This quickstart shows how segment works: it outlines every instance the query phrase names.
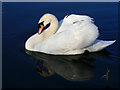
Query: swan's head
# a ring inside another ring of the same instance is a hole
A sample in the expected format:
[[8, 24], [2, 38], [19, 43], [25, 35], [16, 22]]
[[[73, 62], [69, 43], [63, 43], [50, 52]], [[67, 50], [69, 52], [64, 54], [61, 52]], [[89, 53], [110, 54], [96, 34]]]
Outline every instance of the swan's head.
[[51, 23], [56, 17], [54, 15], [47, 13], [48, 14], [44, 14], [40, 19], [38, 23], [38, 27], [39, 29], [38, 34], [41, 34], [45, 29], [46, 31], [47, 27], [48, 29]]

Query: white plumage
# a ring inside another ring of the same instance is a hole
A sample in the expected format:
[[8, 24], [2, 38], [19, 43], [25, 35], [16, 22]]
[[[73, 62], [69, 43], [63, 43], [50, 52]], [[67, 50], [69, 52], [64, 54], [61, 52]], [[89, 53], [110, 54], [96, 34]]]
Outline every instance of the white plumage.
[[85, 50], [88, 50], [89, 52], [93, 52], [101, 50], [106, 47], [114, 43], [115, 41], [116, 40], [110, 41], [97, 40], [97, 39], [99, 35], [98, 27], [94, 24], [92, 18], [88, 17], [90, 16], [82, 15], [78, 15], [72, 14], [68, 16], [64, 16], [66, 17], [64, 19], [60, 21], [60, 24], [58, 24], [58, 20], [57, 19], [54, 15], [50, 14], [45, 14], [39, 21], [40, 24], [42, 21], [45, 27], [49, 22], [50, 24], [50, 26], [39, 35], [38, 33], [37, 33], [29, 38], [26, 42], [25, 47], [27, 50], [34, 51], [43, 52], [45, 53], [59, 55], [57, 54], [67, 55], [76, 54], [80, 54], [84, 53]]

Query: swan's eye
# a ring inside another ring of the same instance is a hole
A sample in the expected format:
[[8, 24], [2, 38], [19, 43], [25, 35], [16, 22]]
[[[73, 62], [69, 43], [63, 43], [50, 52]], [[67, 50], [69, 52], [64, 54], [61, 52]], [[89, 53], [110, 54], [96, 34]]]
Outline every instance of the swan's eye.
[[41, 25], [38, 24], [38, 28], [41, 28]]
[[50, 23], [48, 23], [43, 29], [41, 32], [41, 33], [45, 30], [50, 26]]
[[44, 21], [38, 24], [38, 28], [42, 28], [41, 27], [42, 24], [44, 26], [43, 22], [44, 24]]

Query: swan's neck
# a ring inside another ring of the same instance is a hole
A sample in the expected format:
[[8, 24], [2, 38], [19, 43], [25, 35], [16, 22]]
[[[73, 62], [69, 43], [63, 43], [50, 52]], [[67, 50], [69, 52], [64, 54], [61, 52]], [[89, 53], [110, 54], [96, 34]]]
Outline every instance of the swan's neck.
[[51, 16], [53, 17], [49, 17], [51, 18], [50, 25], [42, 34], [43, 36], [43, 40], [45, 40], [55, 33], [56, 33], [56, 32], [58, 28], [58, 21], [56, 17], [55, 16]]
[[48, 17], [50, 20], [50, 26], [44, 31], [39, 35], [38, 33], [37, 33], [29, 38], [26, 42], [25, 47], [26, 49], [34, 51], [35, 50], [35, 46], [38, 45], [45, 40], [55, 33], [56, 33], [56, 32], [58, 28], [58, 21], [56, 17], [51, 15], [52, 16]]

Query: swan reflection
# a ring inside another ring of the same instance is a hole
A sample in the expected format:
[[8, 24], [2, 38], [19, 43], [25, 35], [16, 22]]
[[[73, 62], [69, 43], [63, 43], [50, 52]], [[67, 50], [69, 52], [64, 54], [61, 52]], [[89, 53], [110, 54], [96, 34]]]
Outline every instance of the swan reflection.
[[[107, 51], [103, 50], [98, 52], [92, 53], [90, 53], [86, 51], [84, 54], [80, 55], [55, 55], [45, 54], [43, 53], [30, 51], [26, 50], [25, 52], [30, 56], [31, 56], [36, 60], [37, 70], [37, 71], [40, 75], [45, 77], [50, 76], [56, 73], [61, 76], [68, 80], [75, 81], [84, 81], [89, 80], [94, 77], [93, 67], [94, 68], [95, 68], [92, 64], [97, 57], [103, 57], [109, 54]], [[43, 67], [41, 68], [39, 64], [41, 63], [42, 63], [42, 65], [48, 70], [43, 69]]]

